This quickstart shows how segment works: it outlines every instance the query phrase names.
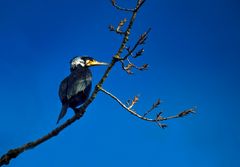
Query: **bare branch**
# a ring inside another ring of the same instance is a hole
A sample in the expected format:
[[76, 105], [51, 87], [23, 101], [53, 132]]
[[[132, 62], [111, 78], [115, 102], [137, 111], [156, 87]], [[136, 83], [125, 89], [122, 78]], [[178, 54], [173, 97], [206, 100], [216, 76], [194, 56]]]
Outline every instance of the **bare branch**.
[[136, 58], [142, 55], [144, 51], [143, 47], [142, 49], [141, 49], [135, 54], [136, 55], [131, 57]]
[[20, 154], [27, 150], [34, 148], [44, 142], [48, 140], [53, 137], [57, 136], [62, 130], [69, 126], [74, 122], [82, 117], [86, 110], [84, 108], [80, 108], [79, 110], [78, 108], [78, 113], [71, 118], [69, 119], [63, 124], [59, 126], [53, 130], [49, 133], [42, 137], [34, 141], [29, 142], [20, 147], [13, 149], [10, 150], [0, 158], [0, 166], [9, 164], [10, 160], [17, 157]]
[[110, 25], [108, 26], [110, 27], [108, 27], [110, 31], [112, 31], [117, 32], [115, 33], [122, 35], [126, 33], [121, 30], [122, 26], [126, 23], [127, 19], [125, 17], [124, 19], [120, 21], [117, 28], [115, 30], [114, 26]]
[[113, 25], [109, 25], [109, 27], [108, 27], [110, 31], [115, 31], [115, 29]]
[[[191, 113], [195, 113], [195, 108], [191, 108], [179, 113], [179, 114], [172, 116], [167, 117], [163, 117], [161, 116], [162, 112], [159, 112], [156, 117], [157, 118], [149, 118], [145, 116], [148, 114], [141, 115], [137, 113], [137, 112], [132, 109], [133, 105], [137, 102], [133, 102], [135, 103], [130, 107], [127, 107], [124, 103], [111, 93], [107, 91], [101, 87], [99, 85], [99, 90], [100, 90], [112, 98], [117, 102], [127, 111], [133, 115], [141, 119], [146, 121], [153, 122], [157, 123], [161, 128], [164, 128], [168, 126], [166, 124], [162, 124], [159, 122], [164, 121], [177, 118], [181, 118], [183, 116], [187, 115]], [[150, 112], [154, 109], [159, 105], [160, 105], [160, 100], [158, 100], [158, 101], [154, 103], [149, 112], [149, 109], [146, 113], [148, 112], [148, 113]], [[135, 101], [137, 101], [139, 100], [138, 96], [135, 96]], [[185, 114], [182, 114], [183, 113]]]
[[141, 9], [141, 7], [145, 2], [147, 0], [138, 0], [137, 7], [135, 9], [136, 12], [140, 7]]
[[[129, 56], [134, 57], [132, 58], [136, 58], [142, 55], [144, 51], [144, 50], [142, 47], [134, 56], [134, 52], [137, 48], [139, 46], [144, 44], [147, 38], [148, 33], [152, 30], [151, 29], [150, 27], [148, 30], [141, 35], [140, 36], [138, 40], [135, 44], [132, 49], [130, 47], [126, 47], [125, 45], [123, 46], [124, 48], [127, 52], [127, 54], [122, 58], [120, 58], [120, 61], [122, 65], [122, 69], [128, 73], [128, 74], [132, 74], [134, 73], [130, 70], [133, 68], [137, 69], [143, 71], [141, 70], [146, 70], [148, 68], [148, 64], [143, 64], [143, 65], [139, 67], [137, 66], [129, 60]], [[128, 65], [126, 66], [124, 65], [124, 61], [126, 60], [128, 61]]]
[[159, 122], [156, 122], [159, 127], [164, 129], [165, 128], [167, 127], [167, 124], [163, 124]]
[[[126, 45], [129, 39], [130, 33], [138, 12], [141, 7], [144, 4], [145, 0], [137, 0], [136, 6], [132, 9], [128, 8], [124, 8], [117, 5], [115, 0], [111, 0], [113, 6], [117, 9], [123, 11], [131, 12], [132, 14], [128, 24], [126, 27], [126, 31], [122, 31], [121, 29], [127, 21], [126, 19], [122, 20], [118, 25], [119, 26], [115, 29], [112, 25], [108, 26], [110, 31], [114, 31], [119, 34], [123, 35], [122, 41], [120, 44], [119, 48], [113, 57], [102, 77], [98, 83], [95, 87], [91, 95], [87, 101], [79, 108], [74, 109], [75, 115], [64, 123], [42, 137], [34, 141], [29, 142], [19, 147], [10, 150], [5, 154], [1, 156], [0, 161], [0, 166], [4, 165], [9, 164], [10, 160], [16, 157], [25, 151], [36, 147], [42, 143], [56, 136], [66, 128], [68, 127], [77, 120], [81, 118], [86, 111], [87, 107], [94, 101], [99, 91], [101, 91], [108, 95], [116, 101], [127, 111], [133, 115], [143, 120], [151, 122], [155, 122], [159, 127], [164, 128], [168, 125], [160, 123], [163, 121], [176, 118], [183, 117], [191, 113], [195, 113], [195, 108], [193, 108], [183, 111], [176, 115], [167, 117], [162, 117], [162, 112], [157, 113], [156, 118], [150, 118], [146, 117], [147, 115], [160, 105], [160, 100], [154, 103], [151, 108], [142, 115], [138, 114], [137, 112], [133, 110], [134, 105], [138, 102], [139, 98], [138, 96], [135, 96], [133, 100], [129, 101], [128, 107], [123, 103], [115, 96], [109, 92], [102, 88], [103, 82], [104, 83], [113, 67], [118, 62], [122, 63], [122, 67], [127, 73], [132, 73], [131, 69], [134, 68], [139, 70], [143, 70], [147, 69], [148, 65], [149, 64], [145, 64], [140, 67], [137, 66], [129, 60], [129, 56], [136, 58], [142, 55], [144, 51], [143, 47], [136, 53], [134, 53], [137, 48], [145, 43], [147, 36], [151, 29], [150, 28], [140, 36], [138, 40], [134, 46], [130, 50], [130, 47], [127, 48]], [[122, 56], [123, 52], [126, 48], [127, 54], [124, 56]], [[126, 66], [124, 65], [124, 61], [127, 61], [128, 65]]]
[[139, 98], [138, 96], [134, 96], [134, 98], [135, 99], [131, 100], [131, 103], [128, 107], [128, 109], [130, 109], [138, 102]]
[[143, 70], [147, 70], [148, 66], [148, 64], [143, 64], [143, 65], [139, 67], [134, 64], [127, 58], [127, 60], [130, 65], [136, 69], [143, 71]]
[[124, 8], [122, 7], [117, 5], [116, 2], [116, 0], [111, 0], [113, 6], [117, 9], [123, 11], [132, 12], [136, 9]]
[[137, 43], [139, 45], [145, 44], [145, 42], [148, 36], [147, 36], [151, 30], [151, 28], [148, 29], [148, 30], [141, 35]]
[[[150, 113], [152, 111], [159, 106], [161, 102], [160, 99], [158, 99], [147, 112], [143, 115], [144, 117]], [[157, 116], [157, 119], [159, 117], [161, 113], [160, 112]]]
[[195, 107], [190, 109], [185, 110], [177, 115], [180, 117], [183, 117], [189, 115], [191, 113], [196, 113], [196, 108]]
[[126, 66], [125, 67], [124, 61], [121, 60], [120, 62], [121, 62], [122, 69], [128, 73], [129, 74], [133, 74], [133, 72], [131, 70], [132, 66], [133, 65], [129, 64]]
[[141, 66], [140, 67], [135, 65], [136, 64], [134, 64], [127, 58], [128, 63], [126, 67], [123, 60], [120, 61], [122, 66], [123, 67], [121, 68], [129, 74], [133, 74], [132, 70], [131, 72], [132, 68], [134, 68], [141, 71], [149, 69], [148, 68], [148, 64], [144, 64]]
[[[124, 60], [126, 59], [131, 55], [136, 58], [136, 56], [133, 56], [134, 51], [136, 50], [138, 46], [145, 44], [145, 42], [149, 33], [151, 30], [151, 29], [150, 27], [147, 31], [140, 35], [139, 39], [138, 40], [135, 44], [131, 50], [128, 46], [128, 49], [126, 49], [127, 47], [124, 48], [129, 52], [121, 59]], [[141, 51], [142, 49], [142, 54], [144, 50], [142, 47]]]
[[[107, 78], [111, 70], [115, 64], [115, 63], [119, 61], [122, 53], [128, 40], [130, 33], [138, 11], [142, 5], [144, 1], [140, 3], [140, 0], [138, 0], [136, 7], [132, 13], [132, 15], [127, 27], [126, 31], [123, 35], [123, 39], [118, 50], [112, 60], [102, 77], [96, 86], [88, 100], [78, 109], [76, 109], [76, 115], [75, 115], [63, 124], [52, 131], [46, 135], [32, 142], [29, 142], [20, 147], [13, 149], [9, 150], [6, 154], [2, 155], [0, 159], [0, 166], [4, 165], [9, 164], [10, 160], [17, 157], [19, 155], [25, 151], [35, 147], [46, 141], [50, 139], [58, 134], [67, 127], [80, 118], [81, 118], [86, 109], [92, 102], [96, 97], [100, 89], [99, 89], [103, 84]], [[114, 29], [114, 27], [110, 25], [110, 29]], [[112, 1], [113, 3], [116, 1]]]
[[126, 43], [127, 43], [129, 39], [129, 35], [130, 35], [133, 24], [136, 18], [137, 13], [141, 6], [144, 4], [145, 0], [138, 0], [137, 3], [135, 10], [132, 13], [132, 15], [126, 30], [124, 36], [120, 47], [114, 57], [118, 61], [122, 60], [121, 56], [120, 56], [125, 48], [126, 48]]
[[140, 115], [134, 111], [130, 108], [128, 107], [115, 96], [101, 87], [99, 87], [99, 91], [100, 90], [111, 97], [116, 101], [126, 110], [135, 116], [141, 119], [147, 121], [154, 122], [157, 120], [153, 119], [147, 118]]
[[120, 30], [122, 26], [126, 23], [127, 19], [125, 17], [124, 19], [120, 21], [118, 26], [116, 30], [116, 32], [118, 32], [122, 33], [122, 31]]
[[176, 118], [180, 118], [184, 116], [186, 116], [192, 113], [192, 114], [195, 113], [196, 113], [196, 107], [192, 107], [194, 108], [190, 108], [183, 111], [176, 115], [163, 118], [163, 120], [168, 120]]

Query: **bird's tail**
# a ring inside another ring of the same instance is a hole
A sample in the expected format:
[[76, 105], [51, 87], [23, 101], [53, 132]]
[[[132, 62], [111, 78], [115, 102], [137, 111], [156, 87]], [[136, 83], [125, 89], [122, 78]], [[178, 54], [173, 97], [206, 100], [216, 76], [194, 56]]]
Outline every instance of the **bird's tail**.
[[63, 104], [62, 107], [61, 111], [58, 118], [57, 123], [58, 124], [60, 120], [64, 117], [66, 113], [68, 108], [68, 104]]

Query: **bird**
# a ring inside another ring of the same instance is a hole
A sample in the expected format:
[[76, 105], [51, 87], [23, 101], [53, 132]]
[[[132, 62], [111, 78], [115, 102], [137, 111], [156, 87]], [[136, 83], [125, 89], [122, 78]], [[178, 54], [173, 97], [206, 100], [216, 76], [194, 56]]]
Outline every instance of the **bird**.
[[61, 111], [58, 118], [57, 123], [58, 124], [60, 120], [64, 117], [66, 113], [68, 108], [72, 108], [75, 112], [76, 107], [77, 107], [84, 103], [88, 98], [91, 90], [92, 84], [92, 75], [91, 70], [88, 68], [92, 66], [108, 65], [108, 63], [103, 62], [99, 62], [93, 58], [88, 56], [76, 56], [70, 60], [70, 74], [66, 78], [62, 80], [60, 84], [58, 93], [62, 106]]

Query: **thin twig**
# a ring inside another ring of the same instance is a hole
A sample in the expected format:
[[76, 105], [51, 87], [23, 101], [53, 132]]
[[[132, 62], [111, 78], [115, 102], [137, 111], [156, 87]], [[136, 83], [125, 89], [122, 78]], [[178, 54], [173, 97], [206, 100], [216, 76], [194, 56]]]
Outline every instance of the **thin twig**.
[[138, 0], [137, 3], [136, 7], [134, 8], [125, 8], [118, 5], [117, 6], [116, 0], [111, 0], [112, 5], [117, 9], [122, 11], [131, 12], [135, 12], [139, 10], [139, 7], [140, 9], [143, 4], [144, 4], [146, 0]]
[[[143, 50], [142, 48], [134, 57], [133, 53], [138, 46], [144, 44], [150, 29], [148, 31], [141, 35], [137, 42], [131, 50], [129, 48], [127, 55], [121, 57], [129, 38], [131, 30], [137, 14], [139, 10], [142, 6], [146, 0], [138, 0], [135, 9], [122, 8], [116, 4], [115, 0], [112, 1], [113, 6], [120, 10], [132, 12], [132, 15], [130, 19], [127, 27], [123, 34], [123, 38], [119, 48], [115, 55], [113, 57], [111, 62], [102, 77], [98, 83], [95, 87], [91, 95], [87, 101], [79, 108], [75, 110], [75, 115], [69, 119], [64, 123], [42, 137], [34, 141], [26, 143], [20, 147], [15, 148], [10, 150], [5, 154], [1, 156], [0, 161], [0, 166], [9, 164], [10, 161], [18, 156], [25, 151], [34, 148], [52, 138], [56, 136], [66, 128], [68, 127], [77, 120], [81, 118], [85, 112], [87, 108], [93, 101], [96, 97], [100, 90], [111, 97], [121, 105], [122, 107], [135, 116], [143, 120], [157, 123], [163, 129], [166, 125], [159, 122], [175, 118], [179, 118], [195, 112], [195, 108], [189, 109], [182, 112], [176, 115], [167, 117], [162, 117], [161, 112], [157, 114], [156, 118], [152, 119], [153, 118], [148, 118], [137, 113], [132, 109], [138, 100], [137, 96], [133, 99], [131, 104], [128, 107], [119, 100], [118, 98], [102, 88], [103, 84], [107, 78], [110, 72], [116, 63], [119, 62], [123, 63], [122, 60], [126, 60], [131, 54], [133, 58], [135, 58], [142, 54]], [[120, 33], [120, 29], [126, 21], [119, 22], [118, 29]], [[130, 65], [136, 68], [140, 69], [141, 67], [136, 66], [128, 60]], [[155, 107], [150, 108], [147, 112], [152, 111]], [[110, 27], [110, 30], [114, 30], [114, 27]]]
[[128, 57], [126, 60], [127, 60], [128, 64], [127, 66], [124, 65], [124, 61], [123, 60], [119, 61], [121, 62], [122, 69], [128, 73], [128, 74], [132, 74], [134, 73], [130, 70], [133, 68], [134, 68], [141, 71], [149, 69], [148, 68], [148, 64], [143, 64], [143, 65], [139, 67], [140, 66], [137, 66], [130, 61]]
[[140, 66], [137, 66], [130, 61], [128, 57], [127, 59], [128, 63], [133, 67], [136, 69], [141, 70], [139, 71], [146, 70], [147, 70], [148, 66], [148, 64], [143, 64], [143, 65], [139, 67]]
[[[159, 106], [161, 102], [159, 98], [152, 106], [148, 111], [147, 110], [143, 116], [144, 116], [144, 117], [150, 113], [152, 111]], [[159, 113], [159, 115], [160, 115], [160, 114]]]
[[133, 12], [134, 12], [135, 9], [126, 8], [120, 7], [122, 6], [117, 5], [116, 0], [111, 0], [112, 5], [117, 9], [122, 11]]
[[127, 20], [125, 17], [124, 19], [120, 21], [116, 29], [115, 29], [113, 25], [111, 25], [108, 27], [110, 31], [116, 32], [118, 34], [123, 35], [126, 33], [120, 29], [123, 27]]
[[126, 51], [128, 51], [128, 53], [121, 59], [123, 60], [127, 59], [130, 55], [132, 55], [135, 50], [136, 50], [138, 46], [144, 44], [144, 43], [147, 38], [147, 36], [151, 30], [151, 28], [150, 28], [140, 36], [138, 40], [135, 44], [131, 50], [130, 49]]
[[29, 142], [20, 147], [18, 147], [14, 149], [9, 150], [8, 152], [1, 156], [0, 161], [0, 166], [9, 164], [10, 161], [14, 158], [15, 158], [25, 151], [35, 147], [57, 135], [66, 128], [77, 120], [82, 117], [82, 116], [85, 112], [87, 108], [92, 102], [96, 97], [100, 89], [99, 89], [103, 84], [107, 78], [111, 70], [115, 64], [115, 63], [119, 61], [122, 53], [127, 42], [134, 22], [138, 11], [142, 5], [143, 5], [144, 1], [138, 0], [137, 3], [136, 7], [133, 12], [132, 10], [132, 15], [126, 30], [126, 33], [124, 33], [123, 39], [117, 52], [114, 57], [113, 57], [111, 62], [102, 77], [98, 83], [95, 87], [90, 97], [78, 110], [77, 114], [58, 127], [56, 128], [46, 135], [32, 142]]
[[128, 107], [128, 109], [130, 109], [138, 102], [139, 98], [139, 96], [134, 96], [134, 98], [135, 99], [131, 100], [131, 102]]
[[129, 36], [131, 32], [132, 27], [137, 15], [137, 13], [141, 6], [144, 4], [145, 0], [141, 1], [143, 0], [138, 0], [137, 2], [137, 6], [135, 10], [133, 12], [131, 18], [127, 27], [127, 31], [126, 29], [123, 39], [121, 43], [121, 45], [118, 50], [114, 57], [114, 58], [118, 59], [118, 61], [122, 59], [120, 55], [121, 55], [126, 46], [127, 41], [128, 43]]
[[[160, 122], [159, 124], [160, 121], [164, 121], [168, 120], [182, 117], [187, 115], [191, 113], [195, 113], [196, 108], [191, 108], [183, 111], [176, 115], [165, 117], [163, 117], [161, 116], [162, 112], [158, 113], [155, 119], [150, 118], [146, 117], [143, 115], [138, 114], [137, 112], [131, 109], [133, 107], [128, 107], [115, 96], [114, 95], [103, 88], [99, 86], [99, 90], [100, 90], [111, 97], [112, 98], [117, 102], [127, 111], [133, 115], [143, 120], [151, 122], [157, 122], [159, 126]], [[156, 108], [160, 103], [158, 104], [154, 104], [156, 105], [149, 110], [152, 110], [152, 108]]]
[[143, 120], [152, 122], [156, 122], [158, 120], [154, 119], [149, 119], [151, 118], [144, 117], [134, 111], [130, 108], [128, 107], [115, 96], [101, 87], [99, 87], [100, 90], [111, 97], [122, 106], [122, 107], [133, 115]]
[[64, 123], [53, 130], [49, 133], [38, 139], [34, 141], [29, 142], [20, 147], [13, 149], [10, 150], [5, 154], [1, 157], [0, 162], [0, 166], [9, 164], [10, 160], [13, 158], [15, 158], [20, 154], [27, 150], [34, 148], [44, 142], [48, 140], [53, 137], [57, 136], [61, 131], [73, 123], [77, 120], [81, 118], [85, 112], [85, 111], [82, 107], [77, 114], [73, 116], [73, 117], [69, 119]]

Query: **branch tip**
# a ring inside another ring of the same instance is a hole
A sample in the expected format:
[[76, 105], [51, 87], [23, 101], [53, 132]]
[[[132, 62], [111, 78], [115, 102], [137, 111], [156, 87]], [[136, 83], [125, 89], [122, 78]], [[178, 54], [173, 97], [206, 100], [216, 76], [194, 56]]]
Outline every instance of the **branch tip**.
[[[145, 112], [143, 116], [145, 117], [146, 116], [152, 111], [159, 106], [161, 102], [159, 98], [151, 107], [150, 109]], [[157, 114], [156, 120], [161, 120], [159, 119], [162, 112], [161, 112]]]
[[139, 96], [134, 96], [134, 99], [132, 100], [128, 100], [128, 105], [129, 103], [128, 109], [131, 109], [139, 100]]
[[167, 124], [161, 124], [160, 122], [156, 122], [159, 127], [163, 129], [167, 128]]
[[111, 4], [118, 10], [129, 12], [135, 12], [135, 9], [126, 8], [120, 7], [122, 6], [117, 5], [116, 0], [111, 0]]
[[178, 115], [179, 117], [183, 117], [190, 114], [191, 112], [192, 114], [196, 113], [196, 108], [189, 108], [191, 109], [184, 110], [184, 111], [179, 113]]
[[[22, 145], [22, 146], [14, 149], [10, 149], [8, 152], [1, 156], [0, 161], [0, 166], [9, 164], [10, 160], [17, 157], [20, 154], [26, 150], [34, 148], [48, 140], [56, 136], [67, 127], [83, 116], [86, 111], [87, 107], [92, 103], [99, 91], [103, 92], [109, 96], [117, 102], [127, 111], [138, 118], [147, 121], [157, 123], [158, 127], [165, 128], [168, 126], [165, 124], [161, 124], [161, 121], [169, 120], [170, 119], [179, 118], [187, 115], [191, 113], [195, 113], [196, 108], [192, 108], [184, 111], [176, 115], [167, 117], [163, 117], [161, 112], [157, 113], [156, 118], [146, 117], [152, 110], [158, 107], [162, 103], [159, 98], [145, 114], [141, 115], [132, 109], [139, 100], [139, 96], [134, 96], [133, 100], [128, 101], [127, 105], [123, 104], [118, 98], [109, 92], [102, 88], [102, 86], [109, 74], [115, 63], [120, 62], [122, 63], [122, 67], [129, 75], [134, 73], [130, 70], [133, 68], [140, 70], [145, 70], [148, 68], [148, 64], [145, 64], [140, 67], [137, 66], [129, 60], [129, 57], [136, 58], [140, 56], [144, 53], [144, 49], [142, 47], [139, 51], [135, 52], [137, 48], [141, 45], [145, 44], [146, 39], [147, 41], [148, 33], [152, 30], [149, 28], [145, 33], [141, 34], [139, 38], [133, 47], [126, 47], [131, 31], [133, 25], [137, 14], [139, 10], [145, 2], [147, 0], [137, 0], [137, 3], [134, 9], [128, 8], [123, 8], [117, 4], [116, 0], [111, 0], [111, 4], [117, 9], [122, 11], [131, 12], [132, 15], [126, 27], [126, 31], [121, 31], [121, 29], [125, 24], [128, 20], [126, 18], [120, 21], [116, 29], [113, 25], [109, 25], [109, 30], [117, 33], [124, 36], [119, 48], [116, 54], [112, 57], [112, 61], [107, 68], [102, 77], [96, 86], [91, 95], [85, 103], [79, 108], [74, 109], [75, 115], [69, 119], [61, 125], [57, 127], [47, 134], [35, 140]], [[125, 49], [127, 50], [127, 54], [123, 57], [122, 54]], [[127, 61], [128, 64], [125, 66], [123, 61]]]
[[133, 56], [131, 57], [136, 58], [142, 55], [144, 51], [144, 48], [142, 48]]
[[109, 31], [115, 31], [115, 29], [113, 25], [109, 25], [108, 27]]

